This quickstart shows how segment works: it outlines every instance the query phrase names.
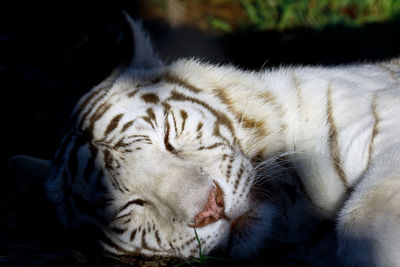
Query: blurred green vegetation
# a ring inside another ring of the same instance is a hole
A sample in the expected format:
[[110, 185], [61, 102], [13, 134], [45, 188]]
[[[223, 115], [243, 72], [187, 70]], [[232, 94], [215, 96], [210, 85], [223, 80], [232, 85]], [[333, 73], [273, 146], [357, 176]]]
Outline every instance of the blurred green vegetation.
[[[301, 28], [312, 28], [317, 30], [327, 27], [341, 25], [339, 26], [356, 27], [370, 23], [378, 23], [397, 20], [400, 18], [400, 0], [192, 0], [188, 1], [180, 0], [151, 0], [153, 7], [158, 6], [168, 13], [168, 4], [172, 2], [181, 4], [185, 9], [187, 20], [185, 24], [201, 24], [204, 26], [199, 28], [205, 29], [204, 24], [208, 25], [207, 30], [222, 32], [245, 31], [283, 30]], [[192, 14], [202, 14], [202, 16], [197, 16]]]
[[343, 25], [355, 27], [368, 23], [380, 22], [398, 19], [400, 14], [400, 0], [241, 0], [242, 5], [245, 10], [249, 20], [246, 26], [258, 30], [276, 29], [281, 30], [293, 28], [299, 28], [310, 27], [315, 29], [319, 29], [328, 26]]

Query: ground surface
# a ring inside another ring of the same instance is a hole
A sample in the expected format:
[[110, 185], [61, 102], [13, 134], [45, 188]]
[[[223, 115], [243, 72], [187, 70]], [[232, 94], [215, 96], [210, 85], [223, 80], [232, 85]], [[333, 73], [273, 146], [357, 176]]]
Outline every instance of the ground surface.
[[[75, 102], [93, 86], [102, 80], [114, 67], [130, 58], [132, 44], [129, 38], [129, 31], [121, 13], [122, 9], [137, 17], [142, 17], [140, 5], [135, 2], [118, 0], [110, 2], [74, 1], [18, 1], [4, 0], [0, 9], [0, 63], [1, 99], [2, 129], [3, 136], [0, 148], [0, 165], [2, 176], [0, 180], [0, 265], [20, 266], [35, 265], [74, 266], [78, 265], [121, 266], [131, 265], [162, 266], [173, 266], [180, 262], [174, 259], [135, 260], [131, 259], [113, 260], [85, 253], [71, 236], [64, 232], [39, 186], [21, 189], [11, 174], [7, 174], [7, 161], [13, 154], [26, 154], [50, 159], [58, 145], [64, 125]], [[285, 64], [335, 64], [368, 60], [377, 60], [400, 55], [399, 24], [395, 22], [369, 25], [358, 28], [333, 27], [318, 31], [307, 29], [279, 31], [232, 33], [221, 36], [210, 35], [199, 30], [178, 26], [174, 28], [158, 21], [145, 20], [145, 25], [149, 29], [162, 58], [167, 62], [182, 56], [196, 56], [218, 63], [232, 63], [242, 68], [258, 69]], [[279, 246], [274, 250], [265, 253], [260, 259], [250, 262], [236, 262], [237, 265], [260, 266], [308, 266], [301, 260], [288, 257], [291, 251], [307, 251], [306, 247], [319, 247], [319, 236], [326, 232], [323, 226], [308, 243], [295, 246]], [[210, 265], [220, 265], [215, 262]]]

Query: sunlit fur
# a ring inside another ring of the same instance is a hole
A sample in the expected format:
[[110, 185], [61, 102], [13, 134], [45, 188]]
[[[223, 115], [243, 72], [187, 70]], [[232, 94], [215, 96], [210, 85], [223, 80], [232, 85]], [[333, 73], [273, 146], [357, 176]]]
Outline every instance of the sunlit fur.
[[[104, 234], [98, 238], [106, 251], [114, 254], [179, 256], [185, 258], [198, 255], [199, 247], [194, 235], [193, 220], [206, 204], [209, 193], [218, 183], [223, 192], [226, 217], [197, 229], [204, 255], [216, 248], [226, 248], [235, 257], [255, 256], [260, 247], [272, 245], [266, 241], [276, 238], [275, 229], [282, 213], [276, 201], [283, 190], [266, 190], [269, 185], [289, 183], [296, 185], [306, 204], [288, 207], [287, 232], [296, 236], [302, 231], [294, 231], [301, 216], [310, 213], [310, 217], [337, 219], [338, 255], [344, 266], [400, 266], [400, 66], [400, 60], [394, 60], [381, 63], [331, 67], [284, 67], [258, 72], [243, 71], [231, 66], [215, 66], [193, 59], [181, 59], [167, 66], [158, 59], [140, 25], [128, 18], [132, 28], [136, 47], [134, 59], [129, 66], [121, 68], [81, 99], [72, 115], [71, 125], [56, 156], [53, 172], [47, 183], [48, 194], [57, 207], [61, 219], [68, 226], [79, 227], [83, 224], [95, 224]], [[238, 216], [240, 227], [232, 226]]]

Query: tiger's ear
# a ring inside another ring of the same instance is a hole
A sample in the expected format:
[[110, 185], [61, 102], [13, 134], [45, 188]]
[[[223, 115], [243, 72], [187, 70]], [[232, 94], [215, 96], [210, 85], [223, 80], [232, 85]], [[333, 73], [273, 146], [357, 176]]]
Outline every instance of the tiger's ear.
[[126, 12], [123, 12], [126, 18], [126, 19], [130, 26], [132, 32], [134, 45], [134, 52], [132, 61], [131, 66], [135, 69], [148, 69], [155, 68], [163, 66], [163, 62], [159, 59], [152, 46], [151, 41], [147, 33], [143, 30], [141, 22], [133, 20]]
[[38, 187], [43, 187], [45, 183], [52, 173], [54, 164], [49, 160], [45, 160], [37, 158], [24, 155], [18, 155], [11, 157], [8, 163], [9, 170], [16, 180], [19, 187], [23, 192], [28, 192], [28, 191]]

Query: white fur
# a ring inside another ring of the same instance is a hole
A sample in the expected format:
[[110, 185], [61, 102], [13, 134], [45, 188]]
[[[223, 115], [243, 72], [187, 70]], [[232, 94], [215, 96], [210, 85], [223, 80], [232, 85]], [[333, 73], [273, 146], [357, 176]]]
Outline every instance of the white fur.
[[[157, 240], [154, 231], [146, 237], [147, 245], [159, 251], [146, 250], [138, 233], [132, 241], [130, 230], [119, 236], [108, 229], [121, 226], [118, 220], [103, 227], [106, 235], [125, 250], [148, 255], [158, 254], [188, 257], [197, 255], [199, 248], [192, 228], [188, 226], [205, 205], [208, 194], [216, 181], [224, 191], [225, 213], [232, 220], [244, 213], [253, 213], [258, 218], [246, 231], [246, 239], [230, 235], [230, 221], [220, 220], [197, 230], [204, 254], [219, 246], [227, 246], [228, 239], [234, 240], [230, 252], [238, 257], [254, 255], [267, 239], [273, 239], [274, 222], [280, 215], [273, 206], [274, 201], [252, 200], [251, 189], [269, 182], [255, 179], [257, 170], [250, 164], [250, 159], [256, 157], [267, 162], [278, 155], [286, 154], [289, 162], [299, 175], [309, 201], [309, 208], [314, 217], [338, 219], [338, 255], [343, 264], [350, 266], [400, 266], [400, 60], [378, 64], [365, 64], [331, 67], [285, 67], [259, 72], [242, 71], [230, 66], [215, 66], [191, 59], [181, 59], [165, 67], [154, 54], [148, 37], [134, 21], [128, 17], [135, 40], [135, 56], [130, 66], [92, 90], [80, 102], [77, 107], [83, 104], [92, 92], [108, 92], [100, 99], [93, 98], [82, 110], [76, 109], [77, 126], [82, 121], [82, 130], [92, 125], [89, 119], [106, 103], [113, 104], [102, 117], [94, 123], [91, 142], [99, 151], [115, 145], [120, 139], [139, 134], [148, 136], [152, 145], [133, 144], [129, 147], [136, 152], [127, 152], [117, 149], [110, 151], [121, 165], [118, 170], [105, 170], [106, 184], [114, 200], [108, 208], [109, 217], [125, 203], [141, 197], [153, 205], [140, 207], [132, 206], [121, 215], [132, 215], [132, 219], [125, 227], [144, 230], [149, 223], [158, 229], [161, 241]], [[64, 198], [62, 188], [62, 175], [60, 171], [47, 183], [50, 196], [59, 207], [60, 217], [64, 216]], [[138, 119], [122, 136], [118, 134], [131, 119], [147, 116], [149, 107], [154, 113], [154, 128], [142, 119]], [[78, 182], [72, 185], [74, 190], [80, 194], [97, 198], [92, 185]], [[88, 147], [83, 146], [78, 150], [81, 160], [77, 176], [82, 176], [89, 152]], [[124, 114], [117, 127], [104, 140], [104, 133], [111, 120], [118, 114]], [[180, 151], [174, 155], [165, 149], [164, 138], [169, 130], [171, 145]], [[159, 99], [158, 103], [149, 103], [142, 100], [141, 95], [155, 93]], [[199, 151], [199, 147], [214, 144], [218, 142], [225, 143], [216, 150]], [[97, 168], [104, 168], [105, 156], [98, 152], [96, 159]], [[171, 75], [186, 83], [172, 83], [162, 79], [166, 75]], [[232, 134], [228, 124], [218, 123], [223, 113], [234, 127]], [[175, 92], [195, 101], [183, 101], [170, 98]], [[114, 178], [126, 189], [121, 192], [112, 187]], [[196, 138], [196, 129], [201, 121], [203, 128], [202, 138]], [[189, 115], [184, 128], [184, 118], [180, 115], [183, 109]], [[305, 206], [301, 205], [301, 209], [290, 208], [297, 217]], [[129, 92], [141, 87], [134, 97], [126, 97]], [[190, 91], [186, 84], [194, 85], [200, 92]], [[170, 109], [166, 112], [161, 103], [168, 103]], [[215, 125], [219, 125], [219, 135], [215, 135]], [[239, 181], [241, 169], [245, 178]], [[151, 83], [155, 78], [161, 78], [159, 82]], [[263, 173], [269, 176], [267, 167]], [[185, 242], [190, 245], [179, 248]], [[226, 158], [232, 157], [231, 164]], [[114, 249], [115, 253], [124, 253]]]

